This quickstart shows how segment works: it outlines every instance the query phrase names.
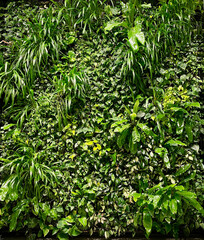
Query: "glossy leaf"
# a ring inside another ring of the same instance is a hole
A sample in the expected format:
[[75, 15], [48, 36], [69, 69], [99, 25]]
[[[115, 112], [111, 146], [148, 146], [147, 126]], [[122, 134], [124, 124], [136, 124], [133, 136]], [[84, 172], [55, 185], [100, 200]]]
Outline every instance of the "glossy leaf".
[[87, 218], [85, 217], [80, 217], [82, 218], [78, 218], [79, 222], [81, 223], [83, 227], [86, 227], [87, 225]]
[[152, 228], [152, 218], [148, 210], [149, 209], [144, 209], [143, 212], [143, 225], [146, 231], [148, 237], [150, 235]]
[[172, 214], [176, 214], [177, 212], [177, 200], [175, 199], [171, 199], [169, 203], [170, 211], [171, 209]]
[[186, 144], [178, 140], [174, 140], [172, 139], [168, 141], [167, 140], [166, 144], [172, 146], [186, 146]]

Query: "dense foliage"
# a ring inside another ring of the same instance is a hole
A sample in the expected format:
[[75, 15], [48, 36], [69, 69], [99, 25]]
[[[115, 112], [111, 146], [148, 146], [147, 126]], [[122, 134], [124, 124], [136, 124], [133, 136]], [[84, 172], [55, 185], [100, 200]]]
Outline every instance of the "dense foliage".
[[[0, 36], [6, 39], [0, 46], [3, 51], [0, 56], [0, 97], [3, 104], [0, 123], [0, 228], [12, 231], [25, 230], [31, 238], [52, 235], [61, 240], [68, 239], [68, 236], [77, 236], [84, 231], [89, 231], [91, 235], [96, 232], [105, 237], [118, 236], [130, 232], [134, 235], [143, 230], [147, 238], [154, 232], [176, 236], [189, 235], [192, 230], [204, 227], [202, 219], [204, 212], [202, 205], [204, 198], [203, 173], [203, 108], [203, 76], [204, 64], [203, 60], [202, 17], [203, 11], [201, 1], [177, 0], [162, 1], [156, 6], [137, 0], [122, 1], [78, 0], [65, 0], [64, 3], [52, 1], [49, 6], [36, 7], [26, 4], [10, 3], [4, 16], [5, 26]], [[196, 12], [201, 14], [198, 18]]]

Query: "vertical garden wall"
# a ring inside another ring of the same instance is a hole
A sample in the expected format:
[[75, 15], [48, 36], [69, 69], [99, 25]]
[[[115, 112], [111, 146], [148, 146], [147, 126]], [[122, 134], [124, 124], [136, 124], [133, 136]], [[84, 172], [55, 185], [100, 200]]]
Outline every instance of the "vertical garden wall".
[[0, 95], [2, 108], [0, 122], [0, 232], [22, 232], [31, 237], [51, 236], [63, 240], [87, 232], [91, 235], [97, 233], [108, 238], [130, 233], [134, 236], [141, 232], [148, 238], [154, 233], [160, 233], [166, 236], [187, 236], [193, 231], [204, 229], [203, 190], [203, 68], [203, 1], [178, 0], [142, 2], [138, 0], [120, 1], [78, 0], [50, 1], [39, 5], [20, 1], [10, 1], [3, 15], [4, 25], [1, 30], [0, 81]]

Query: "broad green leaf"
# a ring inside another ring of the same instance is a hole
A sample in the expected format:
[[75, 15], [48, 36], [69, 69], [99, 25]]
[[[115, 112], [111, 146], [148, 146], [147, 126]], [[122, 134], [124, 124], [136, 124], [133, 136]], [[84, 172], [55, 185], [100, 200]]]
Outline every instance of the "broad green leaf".
[[172, 139], [167, 142], [166, 143], [167, 145], [174, 146], [185, 146], [187, 145], [182, 142], [178, 140], [174, 140]]
[[187, 164], [187, 165], [181, 167], [175, 174], [175, 176], [179, 176], [186, 172], [191, 166], [191, 164]]
[[66, 234], [62, 231], [57, 234], [57, 238], [60, 240], [68, 240], [69, 238], [68, 234]]
[[67, 222], [65, 218], [64, 218], [60, 220], [59, 220], [57, 224], [57, 228], [60, 229], [64, 228], [66, 226], [70, 226], [71, 224]]
[[9, 187], [6, 185], [2, 185], [2, 187], [0, 189], [0, 201], [4, 201], [6, 198], [7, 194], [9, 191]]
[[176, 191], [177, 194], [186, 198], [191, 199], [195, 199], [196, 198], [196, 194], [188, 191]]
[[148, 190], [148, 193], [152, 193], [154, 190], [159, 189], [161, 188], [162, 184], [163, 183], [160, 183], [156, 185]]
[[128, 31], [128, 42], [130, 45], [133, 51], [137, 52], [139, 49], [138, 41], [139, 42], [143, 45], [144, 45], [145, 41], [144, 33], [142, 32], [141, 27], [139, 24], [138, 26], [136, 26], [132, 28]]
[[66, 41], [67, 46], [68, 45], [72, 44], [75, 40], [76, 38], [72, 36], [69, 36], [67, 40]]
[[171, 107], [170, 109], [175, 112], [182, 112], [188, 114], [188, 110], [187, 112], [185, 109], [178, 107]]
[[154, 208], [156, 208], [160, 199], [161, 199], [161, 196], [159, 195], [155, 195], [153, 198], [153, 204]]
[[186, 124], [185, 128], [188, 138], [191, 143], [193, 142], [193, 133], [192, 128], [190, 124]]
[[141, 195], [142, 194], [135, 192], [131, 195], [133, 196], [133, 200], [136, 202], [138, 199], [139, 197], [140, 199]]
[[128, 128], [126, 129], [125, 129], [122, 131], [117, 139], [117, 143], [120, 148], [125, 144], [125, 141], [127, 136], [129, 132], [129, 128]]
[[191, 205], [199, 211], [202, 215], [203, 217], [204, 215], [204, 209], [203, 208], [197, 200], [193, 198], [188, 198], [189, 201]]
[[146, 231], [148, 237], [150, 235], [152, 228], [152, 218], [148, 210], [148, 209], [145, 208], [143, 211], [143, 225]]
[[182, 134], [183, 133], [184, 125], [184, 118], [179, 118], [177, 121], [176, 133], [178, 134]]
[[[70, 215], [66, 217], [65, 220], [69, 223], [74, 223], [75, 221], [72, 215]], [[94, 193], [95, 193], [95, 192], [94, 191]]]
[[200, 108], [201, 107], [199, 102], [189, 102], [185, 103], [185, 106], [188, 107], [195, 107]]
[[124, 130], [130, 127], [130, 124], [124, 124], [126, 125], [119, 126], [115, 128], [114, 132], [119, 132], [120, 133]]
[[171, 199], [169, 203], [170, 211], [171, 209], [172, 214], [176, 214], [177, 212], [177, 200], [175, 199]]
[[140, 100], [137, 100], [134, 105], [133, 110], [133, 111], [136, 115], [138, 111], [139, 101]]
[[71, 229], [69, 229], [68, 233], [70, 234], [68, 235], [75, 237], [81, 234], [81, 232], [77, 227], [75, 224]]
[[133, 140], [133, 135], [131, 135], [129, 139], [129, 148], [131, 153], [134, 154], [137, 152], [137, 143], [134, 143]]
[[81, 223], [83, 227], [86, 227], [87, 225], [87, 218], [85, 217], [80, 217], [82, 218], [78, 218], [79, 222]]
[[140, 123], [136, 125], [142, 129], [142, 131], [143, 131], [149, 136], [156, 137], [157, 135], [153, 133], [153, 131], [145, 124]]
[[196, 175], [196, 171], [195, 171], [188, 176], [188, 177], [181, 181], [183, 182], [180, 183], [185, 183], [190, 181], [194, 179]]
[[122, 26], [123, 24], [123, 22], [112, 21], [108, 21], [110, 22], [107, 22], [105, 29], [104, 27], [105, 33], [107, 33], [107, 31], [111, 31], [114, 27]]
[[132, 134], [132, 138], [133, 144], [134, 144], [138, 142], [140, 142], [140, 134], [137, 129], [136, 126], [133, 128]]
[[155, 152], [159, 154], [159, 156], [163, 158], [165, 165], [167, 168], [170, 168], [170, 163], [168, 155], [168, 152], [166, 148], [157, 148], [156, 147]]
[[111, 125], [111, 128], [117, 127], [117, 126], [122, 124], [123, 123], [128, 121], [125, 119], [121, 119], [121, 120], [116, 122]]
[[43, 228], [43, 232], [44, 238], [49, 232], [49, 228], [47, 227], [45, 228]]
[[18, 210], [14, 212], [11, 216], [10, 225], [9, 226], [9, 230], [10, 232], [14, 230], [15, 230], [17, 223], [18, 216], [20, 215], [21, 211], [22, 210]]

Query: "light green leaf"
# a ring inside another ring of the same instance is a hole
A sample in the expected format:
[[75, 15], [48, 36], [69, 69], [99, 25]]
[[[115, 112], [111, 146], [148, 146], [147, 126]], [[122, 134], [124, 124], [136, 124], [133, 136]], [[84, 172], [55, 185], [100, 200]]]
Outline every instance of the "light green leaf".
[[12, 127], [13, 126], [15, 126], [15, 124], [9, 124], [2, 127], [3, 130], [6, 130]]
[[65, 218], [64, 218], [60, 220], [59, 220], [57, 224], [57, 228], [60, 229], [64, 228], [66, 226], [70, 226], [71, 224], [67, 222]]
[[112, 21], [108, 21], [110, 22], [107, 22], [105, 29], [104, 27], [105, 33], [106, 35], [107, 31], [111, 31], [114, 27], [122, 26], [123, 24], [123, 22]]
[[153, 131], [145, 124], [140, 123], [136, 125], [142, 129], [142, 131], [143, 131], [149, 136], [156, 137], [157, 135], [153, 133]]
[[177, 212], [177, 200], [175, 199], [171, 199], [169, 203], [170, 211], [171, 209], [172, 214], [176, 214]]
[[166, 143], [167, 145], [174, 146], [185, 146], [187, 145], [182, 142], [178, 140], [174, 140], [172, 139], [167, 142]]
[[161, 199], [161, 196], [160, 195], [156, 195], [154, 196], [153, 197], [153, 204], [154, 208], [156, 208], [160, 199]]
[[137, 129], [136, 126], [135, 126], [132, 132], [132, 138], [133, 144], [138, 143], [136, 142], [140, 142], [140, 134]]
[[184, 105], [187, 107], [195, 107], [200, 108], [201, 107], [199, 102], [188, 102]]
[[187, 114], [189, 113], [184, 109], [179, 107], [171, 107], [170, 109], [175, 112], [179, 112], [179, 111]]
[[131, 153], [134, 154], [137, 152], [137, 143], [134, 143], [133, 140], [133, 135], [131, 135], [129, 139], [129, 148]]
[[191, 199], [195, 199], [196, 198], [196, 194], [188, 191], [176, 191], [177, 194], [186, 198]]
[[137, 100], [134, 105], [133, 110], [133, 111], [136, 115], [138, 111], [139, 101], [140, 100]]
[[132, 192], [133, 200], [136, 202], [138, 199], [139, 197], [140, 199], [141, 195], [142, 194], [135, 192], [133, 194]]
[[68, 45], [72, 44], [75, 40], [76, 38], [72, 36], [69, 36], [67, 40], [66, 41], [67, 46]]
[[130, 127], [130, 124], [126, 124], [126, 125], [119, 126], [115, 128], [114, 132], [120, 132], [120, 133], [124, 130]]
[[43, 233], [44, 237], [49, 233], [49, 227], [48, 229], [47, 227], [43, 229]]
[[128, 42], [130, 45], [133, 51], [137, 52], [139, 49], [138, 41], [139, 42], [143, 45], [144, 45], [145, 41], [144, 33], [141, 30], [141, 26], [139, 25], [136, 26], [132, 28], [128, 31]]
[[78, 219], [80, 223], [81, 223], [83, 227], [86, 227], [87, 225], [87, 218], [86, 217], [82, 217]]

